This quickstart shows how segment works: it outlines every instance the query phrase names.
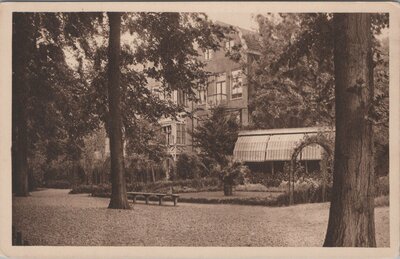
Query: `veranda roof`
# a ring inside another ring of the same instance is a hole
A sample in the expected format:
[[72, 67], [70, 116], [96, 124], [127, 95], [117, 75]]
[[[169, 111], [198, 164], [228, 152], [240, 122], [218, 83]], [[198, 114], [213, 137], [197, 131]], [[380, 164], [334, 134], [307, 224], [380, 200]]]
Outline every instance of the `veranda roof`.
[[[280, 161], [290, 161], [292, 153], [295, 147], [304, 139], [305, 135], [315, 135], [319, 132], [325, 130], [322, 128], [292, 128], [290, 129], [256, 130], [254, 131], [243, 131], [239, 133], [239, 136], [234, 149], [234, 158], [246, 162]], [[321, 160], [323, 148], [318, 145], [311, 145], [304, 148], [297, 158], [300, 160]]]

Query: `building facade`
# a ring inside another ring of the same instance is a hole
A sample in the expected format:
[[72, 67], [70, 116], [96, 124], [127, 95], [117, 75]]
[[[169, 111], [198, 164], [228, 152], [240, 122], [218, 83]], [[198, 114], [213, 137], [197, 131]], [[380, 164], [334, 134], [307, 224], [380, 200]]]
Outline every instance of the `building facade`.
[[[260, 47], [256, 33], [242, 28], [235, 27], [233, 32], [228, 35], [226, 40], [222, 41], [220, 49], [216, 51], [210, 50], [199, 50], [199, 59], [206, 64], [205, 69], [211, 75], [203, 89], [197, 90], [197, 101], [188, 101], [186, 97], [182, 92], [174, 91], [170, 97], [175, 103], [186, 106], [187, 111], [194, 114], [193, 119], [188, 117], [175, 120], [170, 118], [164, 118], [159, 121], [165, 136], [165, 142], [168, 147], [168, 152], [175, 161], [182, 152], [195, 152], [191, 135], [197, 126], [210, 112], [211, 108], [219, 105], [225, 107], [227, 111], [236, 115], [238, 120], [242, 126], [246, 126], [250, 123], [249, 108], [249, 102], [253, 89], [246, 76], [248, 67], [247, 65], [260, 55], [258, 51]], [[226, 55], [236, 46], [240, 46], [241, 58], [240, 62], [236, 62]], [[152, 85], [151, 89], [157, 89], [157, 85]], [[223, 27], [228, 25], [220, 23]]]

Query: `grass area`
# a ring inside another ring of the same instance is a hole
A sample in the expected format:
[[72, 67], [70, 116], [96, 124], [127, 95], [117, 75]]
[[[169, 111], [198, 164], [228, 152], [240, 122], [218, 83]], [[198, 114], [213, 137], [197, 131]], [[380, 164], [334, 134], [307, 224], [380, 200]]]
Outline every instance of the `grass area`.
[[260, 198], [271, 199], [275, 198], [281, 194], [282, 193], [276, 192], [263, 192], [257, 191], [253, 192], [239, 191], [235, 191], [232, 196], [224, 196], [224, 195], [223, 191], [219, 191], [217, 192], [205, 192], [187, 193], [178, 194], [183, 198], [199, 198], [218, 199], [222, 199], [226, 200], [227, 199], [248, 198]]
[[[107, 210], [109, 199], [90, 197], [86, 194], [68, 195], [68, 190], [59, 190], [49, 189], [31, 193], [30, 197], [23, 198], [13, 197], [13, 223], [16, 227], [32, 245], [83, 245], [94, 246], [98, 245], [109, 246], [121, 245], [134, 246], [267, 246], [322, 246], [327, 224], [329, 208], [328, 203], [298, 205], [289, 207], [271, 207], [227, 205], [212, 205], [180, 203], [177, 207], [171, 206], [159, 206], [154, 203], [147, 205], [140, 203], [134, 205], [132, 210]], [[382, 247], [389, 246], [389, 209], [386, 205], [375, 209], [376, 231], [378, 246]], [[217, 194], [209, 193], [210, 197]]]
[[232, 196], [224, 196], [224, 192], [220, 191], [218, 192], [208, 192], [186, 193], [181, 193], [179, 198], [180, 202], [196, 203], [211, 204], [227, 204], [250, 205], [273, 206], [278, 206], [277, 199], [282, 193], [274, 192], [263, 192], [257, 191], [251, 192], [239, 191], [235, 191]]

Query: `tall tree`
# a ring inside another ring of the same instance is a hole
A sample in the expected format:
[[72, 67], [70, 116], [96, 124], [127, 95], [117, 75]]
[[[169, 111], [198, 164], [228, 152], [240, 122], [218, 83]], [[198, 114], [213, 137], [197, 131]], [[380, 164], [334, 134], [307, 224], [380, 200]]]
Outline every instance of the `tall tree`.
[[[39, 152], [44, 153], [48, 164], [60, 155], [76, 160], [79, 156], [82, 137], [98, 125], [98, 119], [92, 115], [94, 110], [81, 108], [87, 104], [87, 95], [88, 89], [79, 76], [67, 63], [64, 51], [66, 47], [71, 47], [79, 44], [77, 40], [77, 28], [81, 29], [81, 33], [87, 35], [86, 39], [91, 37], [89, 31], [85, 29], [92, 20], [92, 15], [60, 13], [13, 13], [13, 102], [12, 137], [13, 185], [16, 195], [27, 196], [26, 185], [26, 171], [34, 166], [28, 161]], [[76, 25], [72, 28], [70, 27], [72, 21]]]
[[[162, 116], [176, 116], [178, 112], [184, 111], [183, 104], [177, 106], [170, 100], [163, 100], [153, 95], [147, 84], [147, 79], [150, 78], [160, 83], [160, 91], [170, 95], [172, 90], [180, 90], [186, 93], [190, 98], [194, 98], [195, 94], [196, 81], [204, 81], [207, 75], [202, 69], [205, 65], [197, 60], [198, 53], [195, 48], [195, 44], [202, 48], [218, 48], [218, 39], [224, 36], [222, 32], [218, 34], [219, 28], [214, 28], [204, 15], [193, 13], [184, 14], [178, 13], [134, 13], [120, 14], [118, 19], [120, 23], [123, 16], [123, 25], [119, 29], [119, 38], [121, 29], [130, 31], [137, 40], [132, 45], [124, 44], [121, 49], [120, 42], [114, 42], [116, 36], [114, 14], [108, 14], [110, 23], [108, 71], [107, 77], [100, 72], [93, 82], [96, 86], [101, 88], [107, 78], [109, 89], [108, 93], [109, 105], [100, 110], [105, 112], [99, 115], [104, 118], [110, 139], [110, 143], [112, 166], [112, 197], [108, 208], [128, 208], [125, 181], [123, 172], [122, 141], [121, 128], [125, 129], [126, 137], [135, 132], [139, 118], [144, 118], [154, 122]], [[119, 67], [115, 64], [111, 54], [118, 43], [119, 47], [119, 54], [113, 53], [121, 58]], [[94, 62], [101, 72], [101, 49], [99, 49], [99, 61]], [[120, 81], [122, 85], [118, 87], [120, 94], [116, 94], [113, 89], [118, 85], [110, 85]], [[120, 95], [121, 103], [115, 99]], [[117, 72], [121, 78], [114, 78]], [[119, 111], [114, 110], [120, 104]], [[122, 108], [124, 113], [120, 114]], [[124, 53], [121, 57], [121, 50]], [[121, 140], [121, 144], [117, 143]]]
[[[28, 96], [28, 91], [27, 90], [29, 86], [27, 80], [29, 56], [25, 55], [24, 50], [32, 49], [33, 42], [29, 39], [32, 35], [31, 25], [32, 26], [31, 16], [17, 15], [13, 15], [13, 59], [12, 63], [13, 71], [13, 100], [12, 131], [12, 138], [13, 142], [12, 151], [14, 189], [16, 196], [29, 196], [28, 183], [28, 165], [27, 161], [28, 147], [27, 116], [27, 110], [26, 108]], [[22, 47], [20, 49], [16, 47]]]
[[115, 12], [108, 12], [109, 24], [110, 29], [109, 36], [109, 53], [108, 74], [109, 118], [109, 130], [111, 165], [111, 174], [112, 190], [110, 202], [108, 207], [116, 209], [126, 209], [130, 207], [127, 198], [125, 177], [124, 172], [123, 149], [122, 126], [120, 103], [120, 63], [121, 45], [120, 43], [121, 33], [120, 29], [121, 25], [121, 13]]
[[[274, 128], [315, 126], [319, 124], [328, 125], [333, 123], [334, 110], [333, 77], [333, 68], [331, 34], [320, 32], [330, 31], [330, 22], [326, 14], [288, 14], [282, 13], [278, 14], [257, 15], [261, 40], [260, 56], [253, 63], [248, 71], [248, 77], [256, 93], [251, 97], [250, 107], [253, 125], [257, 128]], [[311, 24], [318, 23], [317, 31]]]
[[374, 95], [372, 54], [371, 15], [366, 13], [358, 14], [334, 14], [334, 56], [335, 78], [336, 122], [335, 154], [333, 180], [333, 189], [328, 226], [324, 246], [372, 247], [376, 246], [374, 219], [374, 191], [373, 138], [372, 123], [368, 118]]
[[[373, 197], [373, 177], [372, 160], [372, 135], [370, 128], [379, 133], [377, 141], [381, 147], [375, 158], [381, 161], [388, 158], [387, 153], [388, 93], [388, 52], [385, 42], [378, 37], [388, 25], [389, 17], [387, 13], [373, 13], [361, 19], [359, 15], [353, 16], [339, 15], [332, 19], [334, 15], [327, 13], [313, 13], [309, 14], [280, 14], [282, 22], [291, 16], [288, 30], [279, 30], [279, 26], [267, 26], [272, 22], [259, 17], [260, 31], [264, 37], [263, 41], [270, 44], [264, 44], [263, 48], [268, 50], [268, 46], [272, 46], [277, 37], [277, 42], [290, 30], [287, 46], [278, 48], [278, 55], [274, 56], [273, 51], [265, 52], [254, 72], [266, 70], [267, 77], [272, 78], [272, 84], [268, 85], [269, 79], [260, 81], [268, 84], [256, 94], [261, 98], [255, 99], [260, 104], [278, 103], [264, 94], [275, 91], [282, 93], [281, 98], [293, 95], [284, 89], [274, 90], [274, 81], [279, 88], [287, 80], [295, 83], [288, 88], [302, 97], [311, 96], [302, 101], [306, 104], [299, 108], [307, 112], [302, 126], [309, 126], [309, 117], [314, 121], [325, 121], [337, 112], [341, 113], [335, 119], [338, 126], [336, 138], [338, 146], [335, 169], [336, 178], [334, 200], [331, 207], [329, 225], [325, 246], [367, 246], [374, 245], [373, 222], [373, 208], [371, 204]], [[279, 113], [287, 111], [293, 115], [292, 108], [283, 108], [274, 118], [283, 118], [277, 122], [287, 124], [291, 122]], [[302, 89], [305, 84], [316, 92], [307, 96]], [[268, 105], [259, 105], [262, 114], [253, 118], [263, 118], [262, 110], [269, 114]], [[297, 104], [291, 100], [290, 104]], [[255, 79], [264, 79], [261, 76]], [[262, 127], [271, 125], [258, 125]]]

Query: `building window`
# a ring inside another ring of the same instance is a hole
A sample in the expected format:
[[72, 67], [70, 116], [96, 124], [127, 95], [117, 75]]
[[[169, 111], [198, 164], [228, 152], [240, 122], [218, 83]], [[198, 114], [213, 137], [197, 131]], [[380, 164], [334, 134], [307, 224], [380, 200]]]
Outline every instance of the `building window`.
[[168, 126], [163, 126], [162, 128], [162, 132], [165, 134], [166, 144], [169, 145], [173, 144], [172, 138], [172, 134], [171, 125], [166, 125]]
[[206, 86], [200, 85], [198, 86], [197, 97], [198, 101], [198, 104], [205, 104], [207, 100], [207, 94], [208, 84], [207, 82]]
[[226, 86], [226, 73], [221, 73], [217, 75], [216, 79], [215, 88], [212, 94], [210, 94], [208, 98], [210, 105], [216, 105], [220, 104], [222, 100], [226, 100], [227, 99]]
[[186, 142], [186, 129], [185, 124], [176, 124], [177, 128], [177, 131], [176, 144], [180, 145], [184, 145]]
[[234, 46], [234, 40], [230, 40], [225, 42], [225, 47], [226, 51], [231, 51], [233, 46]]
[[187, 104], [186, 94], [181, 90], [178, 90], [177, 93], [177, 104], [182, 106], [186, 106]]
[[204, 51], [204, 59], [207, 60], [211, 60], [213, 56], [213, 50], [209, 49], [208, 49]]
[[232, 99], [241, 98], [242, 96], [243, 89], [242, 76], [242, 71], [240, 70], [235, 70], [237, 71], [232, 71], [231, 90], [231, 97]]

